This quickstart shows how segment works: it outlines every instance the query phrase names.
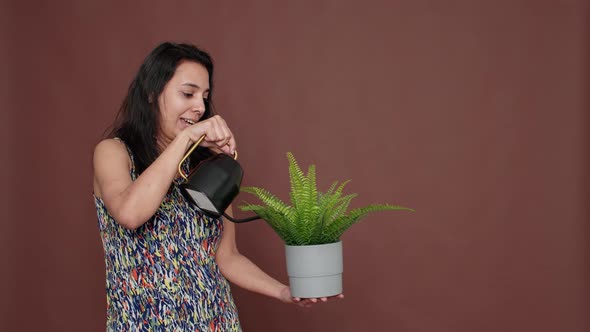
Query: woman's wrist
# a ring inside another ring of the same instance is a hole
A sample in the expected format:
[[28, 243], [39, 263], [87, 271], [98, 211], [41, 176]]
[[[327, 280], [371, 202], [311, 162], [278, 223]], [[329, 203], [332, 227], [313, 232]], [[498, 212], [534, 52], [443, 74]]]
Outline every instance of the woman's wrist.
[[184, 149], [184, 151], [187, 151], [192, 145], [194, 143], [190, 136], [186, 131], [187, 130], [183, 130], [176, 136], [174, 140], [178, 142]]
[[291, 302], [291, 298], [289, 286], [280, 283], [277, 287], [276, 294], [275, 298], [285, 303], [289, 303]]

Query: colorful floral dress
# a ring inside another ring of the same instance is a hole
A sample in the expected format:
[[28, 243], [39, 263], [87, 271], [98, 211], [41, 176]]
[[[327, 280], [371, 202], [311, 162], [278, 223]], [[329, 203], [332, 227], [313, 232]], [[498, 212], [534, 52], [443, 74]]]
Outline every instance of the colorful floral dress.
[[[176, 181], [152, 219], [135, 230], [129, 230], [119, 225], [109, 214], [101, 198], [95, 197], [95, 201], [106, 266], [107, 331], [241, 331], [237, 312], [227, 280], [223, 277], [214, 259], [221, 237], [223, 226], [222, 220], [209, 218], [193, 208], [183, 197], [178, 186], [180, 181]], [[133, 181], [136, 177], [133, 154], [129, 150], [132, 166], [130, 172]], [[184, 164], [186, 172], [188, 163]]]

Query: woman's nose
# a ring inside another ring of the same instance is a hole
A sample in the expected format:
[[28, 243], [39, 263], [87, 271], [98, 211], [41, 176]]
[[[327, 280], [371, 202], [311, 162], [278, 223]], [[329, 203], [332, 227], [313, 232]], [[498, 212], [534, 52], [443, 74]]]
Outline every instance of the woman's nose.
[[205, 110], [205, 103], [203, 99], [204, 98], [195, 98], [195, 104], [193, 105], [193, 109], [194, 111], [203, 113]]

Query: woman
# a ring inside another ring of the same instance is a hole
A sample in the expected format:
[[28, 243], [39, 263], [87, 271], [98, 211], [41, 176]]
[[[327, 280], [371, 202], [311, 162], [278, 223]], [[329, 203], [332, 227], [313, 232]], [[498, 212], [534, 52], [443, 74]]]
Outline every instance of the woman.
[[[177, 171], [178, 165], [189, 147], [202, 136], [207, 135], [198, 150], [182, 166], [186, 170], [213, 152], [232, 154], [236, 149], [236, 140], [224, 119], [212, 112], [213, 64], [208, 54], [191, 45], [164, 43], [157, 47], [148, 55], [130, 86], [110, 136], [96, 146], [94, 154], [94, 194], [106, 262], [107, 331], [241, 331], [236, 309], [227, 279], [239, 286], [286, 302], [306, 306], [315, 303], [317, 299], [291, 299], [289, 287], [272, 278], [239, 253], [236, 247], [234, 224], [202, 215], [185, 201], [179, 190], [181, 179]], [[232, 214], [230, 207], [226, 213]]]

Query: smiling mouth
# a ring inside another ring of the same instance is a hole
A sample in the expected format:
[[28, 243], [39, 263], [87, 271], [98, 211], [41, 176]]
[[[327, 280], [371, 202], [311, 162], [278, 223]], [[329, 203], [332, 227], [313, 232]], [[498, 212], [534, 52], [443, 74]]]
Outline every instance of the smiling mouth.
[[182, 120], [190, 125], [194, 125], [196, 122], [192, 120], [183, 118], [181, 118]]

